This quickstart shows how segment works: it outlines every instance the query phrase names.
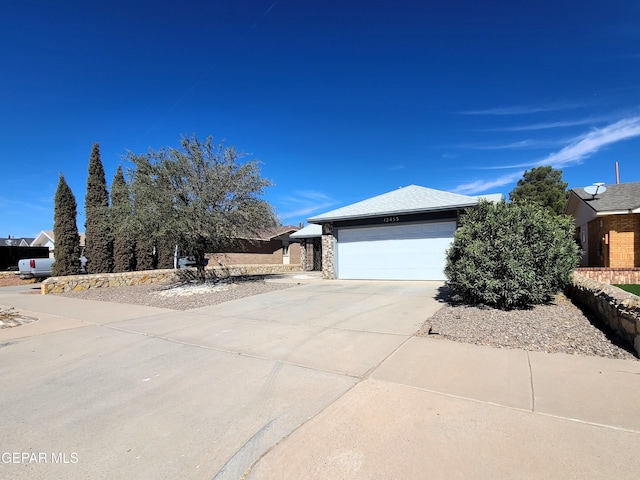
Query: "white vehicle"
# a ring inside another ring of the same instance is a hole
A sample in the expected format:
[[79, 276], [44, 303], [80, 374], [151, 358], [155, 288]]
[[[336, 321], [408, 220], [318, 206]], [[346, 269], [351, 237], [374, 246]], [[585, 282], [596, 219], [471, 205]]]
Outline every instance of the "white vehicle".
[[23, 259], [19, 260], [18, 265], [19, 275], [21, 279], [46, 278], [52, 276], [52, 267], [54, 260], [53, 258], [32, 258], [30, 259]]
[[[21, 259], [18, 263], [19, 277], [22, 279], [47, 278], [52, 276], [52, 266], [54, 262], [54, 258], [33, 258], [29, 259]], [[86, 266], [87, 258], [81, 255], [80, 259], [81, 269], [80, 273], [86, 273]]]
[[196, 266], [196, 261], [194, 257], [190, 256], [183, 256], [180, 250], [177, 244], [174, 251], [174, 269], [181, 269], [188, 268]]

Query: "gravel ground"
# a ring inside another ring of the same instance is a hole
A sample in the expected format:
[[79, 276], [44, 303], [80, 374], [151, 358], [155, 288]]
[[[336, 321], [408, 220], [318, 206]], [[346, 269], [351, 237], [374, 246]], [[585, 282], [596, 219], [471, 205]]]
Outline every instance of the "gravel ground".
[[597, 321], [588, 317], [564, 295], [559, 294], [552, 303], [547, 305], [539, 305], [529, 310], [502, 311], [486, 307], [471, 307], [448, 299], [443, 308], [425, 322], [418, 335], [433, 338], [444, 338], [455, 341], [499, 348], [509, 348], [551, 353], [564, 353], [622, 359], [637, 359], [632, 353], [607, 336], [597, 325]]
[[72, 298], [144, 305], [177, 310], [184, 310], [213, 305], [245, 297], [296, 286], [298, 282], [292, 277], [290, 283], [283, 283], [267, 282], [261, 277], [234, 277], [233, 279], [209, 280], [204, 283], [193, 281], [170, 285], [145, 285], [91, 289], [83, 291], [66, 293], [58, 295]]
[[15, 276], [7, 277], [0, 277], [0, 287], [13, 286], [36, 283], [36, 281], [32, 279], [30, 280], [24, 280], [20, 279], [16, 274]]

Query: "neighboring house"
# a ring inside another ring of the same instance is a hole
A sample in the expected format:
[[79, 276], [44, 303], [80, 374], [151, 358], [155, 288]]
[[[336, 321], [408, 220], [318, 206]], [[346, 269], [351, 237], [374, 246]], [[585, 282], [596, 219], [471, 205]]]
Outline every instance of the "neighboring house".
[[310, 224], [290, 235], [291, 241], [296, 241], [300, 243], [300, 253], [301, 257], [300, 262], [303, 271], [318, 271], [322, 270], [322, 252], [321, 245], [322, 229], [321, 225], [315, 224]]
[[275, 264], [300, 264], [300, 244], [291, 242], [290, 235], [298, 230], [298, 227], [288, 225], [262, 230], [257, 238], [241, 239], [232, 247], [221, 253], [206, 253], [210, 265]]
[[606, 185], [606, 192], [595, 195], [587, 193], [581, 188], [571, 189], [565, 212], [574, 218], [576, 226], [576, 236], [584, 252], [581, 262], [581, 267], [635, 268], [640, 266], [640, 182]]
[[25, 258], [40, 258], [47, 255], [47, 249], [37, 248], [33, 248], [29, 245], [34, 238], [20, 237], [14, 237], [10, 235], [6, 238], [0, 238], [0, 270], [17, 270], [19, 260]]
[[[50, 258], [54, 258], [55, 237], [53, 231], [41, 231], [37, 236], [31, 243], [30, 246], [49, 247], [49, 254]], [[81, 251], [81, 253], [85, 245], [85, 234], [79, 234]]]
[[447, 249], [452, 242], [460, 214], [466, 209], [475, 206], [481, 197], [494, 202], [502, 198], [501, 193], [478, 197], [457, 194], [411, 185], [307, 219], [311, 223], [322, 225], [322, 265], [324, 278], [400, 280], [443, 280]]
[[55, 243], [53, 231], [41, 231], [33, 241], [32, 240], [31, 246], [49, 247], [49, 256], [53, 259], [53, 252]]
[[14, 246], [27, 247], [31, 246], [31, 242], [35, 239], [34, 238], [24, 237], [13, 237], [10, 235], [6, 238], [0, 238], [0, 246]]

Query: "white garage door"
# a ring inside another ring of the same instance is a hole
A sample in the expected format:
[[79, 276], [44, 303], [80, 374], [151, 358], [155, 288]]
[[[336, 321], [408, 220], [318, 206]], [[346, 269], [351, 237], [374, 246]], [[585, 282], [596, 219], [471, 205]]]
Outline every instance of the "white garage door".
[[339, 229], [337, 237], [337, 278], [346, 279], [414, 280], [444, 280], [445, 254], [447, 248], [451, 244], [456, 227], [456, 221], [413, 224], [403, 224]]

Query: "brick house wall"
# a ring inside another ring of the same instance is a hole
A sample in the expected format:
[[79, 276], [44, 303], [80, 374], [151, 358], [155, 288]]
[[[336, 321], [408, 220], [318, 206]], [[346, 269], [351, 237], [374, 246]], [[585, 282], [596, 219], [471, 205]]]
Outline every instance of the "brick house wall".
[[[280, 265], [284, 264], [283, 246], [281, 240], [272, 240], [270, 241], [264, 241], [257, 244], [248, 245], [239, 248], [235, 251], [223, 253], [209, 253], [205, 255], [209, 260], [209, 264], [213, 266], [217, 264], [228, 265], [258, 265], [262, 264], [267, 265]], [[289, 246], [289, 264], [300, 264], [301, 260], [300, 247], [299, 243], [291, 243]]]
[[588, 265], [594, 267], [627, 268], [640, 267], [640, 214], [626, 214], [624, 215], [611, 215], [600, 217], [588, 223], [589, 240]]

